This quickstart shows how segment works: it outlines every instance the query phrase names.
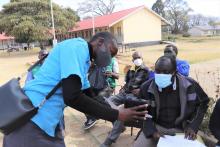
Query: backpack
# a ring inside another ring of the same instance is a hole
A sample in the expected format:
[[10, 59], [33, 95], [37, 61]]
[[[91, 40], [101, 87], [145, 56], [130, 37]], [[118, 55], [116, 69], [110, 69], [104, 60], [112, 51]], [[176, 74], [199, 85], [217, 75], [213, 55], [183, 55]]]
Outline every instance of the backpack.
[[105, 71], [105, 68], [97, 67], [99, 66], [94, 66], [94, 68], [90, 71], [89, 76], [88, 76], [91, 87], [97, 89], [103, 89], [109, 86], [108, 85], [108, 84], [106, 76], [104, 75]]

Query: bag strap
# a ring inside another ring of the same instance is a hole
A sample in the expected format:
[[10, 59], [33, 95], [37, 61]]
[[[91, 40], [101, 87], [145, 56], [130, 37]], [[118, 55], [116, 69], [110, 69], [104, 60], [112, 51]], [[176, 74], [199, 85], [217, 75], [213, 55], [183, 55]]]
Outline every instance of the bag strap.
[[[39, 108], [41, 108], [46, 101], [47, 100], [50, 98], [51, 98], [51, 96], [61, 87], [61, 83], [63, 82], [60, 81], [48, 94], [41, 102], [38, 107]], [[46, 59], [49, 54], [45, 55], [42, 59], [38, 60], [35, 64], [28, 68], [28, 72], [29, 72], [38, 65], [44, 60]], [[18, 77], [18, 82], [26, 73], [25, 71], [25, 73], [20, 76], [22, 77]]]
[[52, 97], [51, 96], [61, 87], [61, 83], [63, 82], [60, 81], [48, 94], [41, 102], [38, 107], [39, 108], [41, 108], [48, 99]]
[[[63, 82], [60, 81], [48, 94], [41, 102], [38, 107], [39, 108], [41, 108], [46, 101], [47, 100], [50, 98], [51, 98], [51, 96], [61, 87], [61, 83]], [[39, 60], [33, 65], [28, 69], [28, 73], [29, 72], [38, 65], [44, 60], [46, 59], [49, 54], [48, 54], [43, 57], [43, 58]]]
[[28, 68], [28, 72], [29, 72], [38, 65], [44, 60], [46, 59], [49, 54], [46, 55], [42, 57], [43, 58], [39, 60], [34, 64], [30, 67]]
[[17, 79], [19, 80], [23, 78], [28, 72], [32, 71], [32, 69], [36, 67], [38, 65], [45, 59], [46, 59], [46, 57], [50, 54], [46, 54], [48, 55], [43, 56], [43, 58], [39, 60], [34, 64], [28, 68], [28, 70], [21, 74]]

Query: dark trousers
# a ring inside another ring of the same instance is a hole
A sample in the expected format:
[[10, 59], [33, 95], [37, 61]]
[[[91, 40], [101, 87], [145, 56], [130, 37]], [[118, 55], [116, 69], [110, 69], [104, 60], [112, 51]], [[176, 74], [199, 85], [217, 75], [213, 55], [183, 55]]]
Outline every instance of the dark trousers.
[[[138, 98], [132, 94], [127, 94], [123, 92], [124, 93], [120, 93], [116, 95], [112, 96], [108, 99], [108, 102], [112, 107], [113, 108], [117, 109], [117, 105], [118, 106], [122, 104], [124, 104], [124, 102], [126, 99], [135, 100]], [[125, 130], [124, 122], [117, 120], [113, 123], [113, 126], [112, 131], [111, 131], [106, 139], [106, 140], [110, 140], [109, 139], [114, 142], [118, 139], [120, 135], [123, 131], [124, 130]]]
[[60, 130], [57, 126], [56, 137], [51, 137], [49, 136], [42, 130], [36, 125], [32, 122], [31, 121], [29, 122], [20, 128], [16, 130], [8, 135], [5, 135], [3, 141], [3, 147], [65, 147], [64, 138], [63, 138]]
[[[157, 146], [157, 142], [152, 138], [154, 137], [146, 138], [143, 132], [141, 132], [141, 133], [138, 137], [136, 141], [134, 143], [133, 147], [155, 147]], [[183, 133], [183, 130], [177, 129], [178, 128], [167, 129], [161, 126], [157, 125], [156, 126], [157, 130], [160, 132], [162, 132], [166, 134], [170, 134]]]
[[[85, 114], [87, 121], [90, 120], [96, 120], [99, 119], [95, 117], [87, 114]], [[97, 96], [103, 89], [100, 89], [92, 88], [93, 93]]]

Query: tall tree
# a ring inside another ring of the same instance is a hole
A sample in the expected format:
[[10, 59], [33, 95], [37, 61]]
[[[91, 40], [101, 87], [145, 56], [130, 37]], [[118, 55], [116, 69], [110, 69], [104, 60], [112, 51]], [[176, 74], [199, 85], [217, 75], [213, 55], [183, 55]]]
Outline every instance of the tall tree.
[[94, 13], [94, 15], [98, 15], [99, 16], [103, 15], [110, 14], [114, 11], [117, 5], [117, 0], [84, 0], [83, 2], [79, 3], [79, 7], [77, 11], [80, 13], [78, 14], [88, 15], [92, 13]]
[[219, 25], [220, 24], [216, 23], [220, 21], [220, 18], [216, 17], [204, 16], [200, 14], [193, 14], [195, 15], [190, 15], [189, 25], [190, 27], [194, 26], [198, 26], [211, 25], [211, 26], [215, 25]]
[[189, 18], [189, 27], [198, 26], [207, 25], [208, 24], [208, 20], [207, 17], [204, 16], [200, 14], [193, 14], [195, 15], [190, 15]]
[[153, 4], [152, 9], [154, 11], [158, 14], [163, 17], [165, 17], [165, 13], [164, 8], [165, 8], [164, 4], [162, 0], [158, 0]]
[[165, 1], [166, 15], [166, 19], [172, 23], [172, 33], [176, 34], [178, 33], [182, 33], [187, 27], [186, 28], [189, 19], [189, 15], [187, 14], [193, 9], [189, 8], [189, 7], [186, 1], [182, 0], [167, 0]]
[[[50, 4], [50, 0], [11, 0], [9, 4], [4, 5], [2, 10], [0, 13], [0, 30], [1, 32], [5, 32], [6, 34], [14, 36], [16, 40], [17, 41], [21, 43], [26, 43], [28, 44], [34, 41], [39, 41], [39, 42], [47, 40], [51, 38], [52, 38], [51, 31], [52, 22], [51, 24]], [[69, 8], [62, 8], [58, 5], [57, 4], [53, 4], [54, 15], [55, 27], [56, 31], [61, 32], [65, 32], [74, 26], [74, 24], [79, 18], [76, 14], [76, 12]]]
[[214, 30], [213, 35], [216, 35], [216, 31], [218, 30], [216, 30], [217, 24], [217, 19], [213, 18], [209, 18], [209, 22], [208, 23]]

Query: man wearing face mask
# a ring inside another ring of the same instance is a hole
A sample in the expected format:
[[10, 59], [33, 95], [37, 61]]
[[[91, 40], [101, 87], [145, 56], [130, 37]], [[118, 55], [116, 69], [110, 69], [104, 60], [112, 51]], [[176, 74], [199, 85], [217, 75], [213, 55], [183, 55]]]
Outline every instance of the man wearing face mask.
[[171, 45], [167, 45], [164, 50], [164, 55], [167, 56], [171, 56], [175, 58], [176, 60], [177, 67], [177, 71], [182, 75], [185, 76], [189, 76], [190, 66], [188, 62], [184, 60], [177, 59], [178, 52], [178, 48], [174, 45], [170, 44]]
[[25, 94], [29, 97], [34, 106], [38, 106], [43, 101], [45, 97], [55, 86], [60, 87], [42, 106], [34, 117], [22, 127], [9, 134], [4, 136], [3, 147], [65, 147], [64, 138], [60, 135], [59, 122], [63, 115], [63, 111], [66, 105], [74, 109], [93, 116], [113, 122], [117, 120], [125, 121], [133, 119], [146, 119], [142, 116], [146, 114], [146, 111], [138, 112], [139, 109], [147, 108], [143, 105], [138, 107], [127, 109], [120, 108], [122, 109], [117, 110], [104, 106], [91, 98], [90, 86], [87, 75], [91, 60], [94, 60], [97, 66], [104, 67], [109, 65], [111, 58], [117, 54], [117, 41], [109, 32], [100, 32], [94, 36], [89, 43], [81, 38], [70, 39], [60, 43], [52, 50], [42, 66], [35, 79], [25, 84], [24, 89]]
[[[125, 81], [126, 83], [117, 95], [113, 96], [108, 99], [109, 104], [113, 107], [116, 107], [122, 104], [124, 104], [124, 101], [127, 99], [133, 99], [135, 100], [139, 94], [141, 84], [148, 80], [149, 78], [150, 71], [148, 69], [144, 64], [143, 61], [141, 54], [138, 52], [134, 52], [132, 56], [132, 60], [134, 64], [134, 70], [129, 70], [126, 75]], [[114, 143], [123, 131], [125, 130], [124, 123], [120, 121], [115, 121], [117, 122], [114, 122], [112, 131], [110, 132], [108, 136], [104, 142], [101, 146], [102, 147], [107, 147]]]
[[139, 133], [138, 137], [134, 144], [134, 147], [156, 147], [158, 142], [159, 138], [165, 135], [175, 135], [175, 133], [185, 133], [185, 138], [191, 140], [195, 140], [197, 136], [197, 132], [205, 114], [207, 110], [208, 106], [209, 98], [197, 82], [192, 79], [188, 77], [183, 76], [177, 73], [176, 68], [176, 61], [174, 57], [168, 56], [161, 56], [157, 61], [155, 65], [155, 78], [146, 82], [142, 85], [139, 97], [146, 100], [150, 106], [148, 110], [149, 115], [152, 115], [152, 118], [147, 118], [144, 122], [143, 127]]

